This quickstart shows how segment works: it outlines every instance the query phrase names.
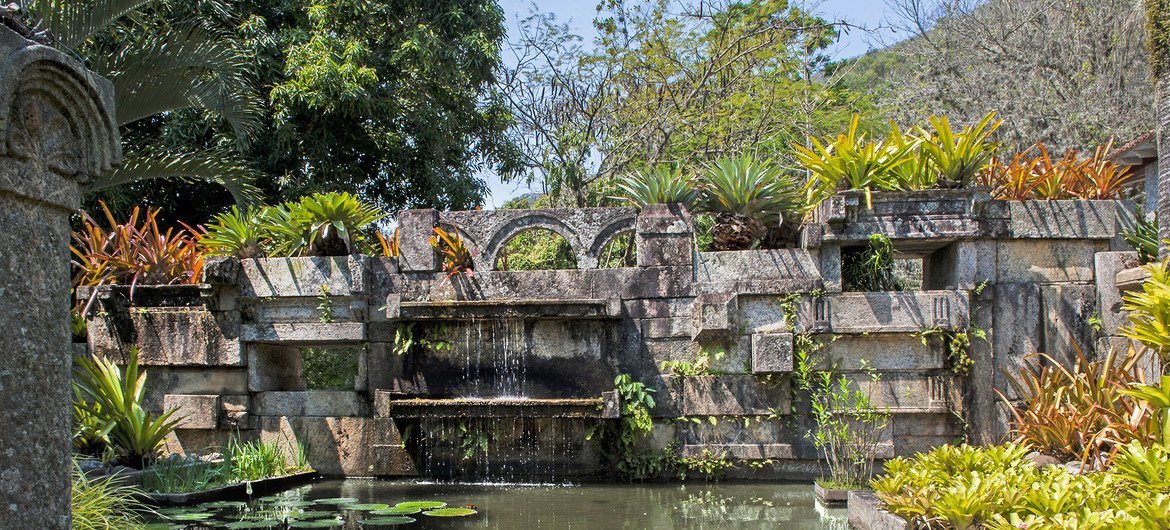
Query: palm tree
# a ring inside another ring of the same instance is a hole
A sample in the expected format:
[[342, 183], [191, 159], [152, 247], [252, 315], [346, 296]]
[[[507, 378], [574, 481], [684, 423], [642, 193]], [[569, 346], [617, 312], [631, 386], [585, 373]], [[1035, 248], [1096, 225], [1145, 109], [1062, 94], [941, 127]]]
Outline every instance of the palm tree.
[[[154, 0], [22, 0], [22, 8], [41, 17], [35, 23], [38, 30], [59, 48], [85, 57], [89, 68], [111, 81], [115, 90], [115, 112], [119, 126], [124, 127], [139, 120], [186, 108], [197, 108], [212, 114], [225, 123], [240, 146], [244, 146], [260, 125], [260, 100], [247, 82], [247, 60], [231, 37], [194, 24], [163, 28], [139, 20], [127, 27], [119, 26], [115, 38], [105, 38], [118, 20], [139, 10]], [[126, 183], [159, 178], [198, 180], [216, 183], [230, 191], [237, 202], [246, 203], [260, 198], [254, 171], [236, 162], [222, 149], [178, 152], [149, 147], [124, 145], [125, 161], [120, 167], [88, 184], [83, 191], [93, 193]]]
[[1145, 0], [1147, 43], [1155, 88], [1155, 114], [1157, 121], [1157, 139], [1159, 192], [1157, 214], [1159, 225], [1160, 254], [1165, 257], [1168, 253], [1166, 240], [1170, 238], [1170, 137], [1170, 58], [1170, 0]]

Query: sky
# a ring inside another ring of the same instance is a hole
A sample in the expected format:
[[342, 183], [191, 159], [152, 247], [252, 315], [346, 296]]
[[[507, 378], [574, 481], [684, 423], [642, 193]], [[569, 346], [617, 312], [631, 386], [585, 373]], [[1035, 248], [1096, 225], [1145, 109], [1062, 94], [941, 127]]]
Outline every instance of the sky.
[[[887, 10], [885, 0], [823, 0], [804, 2], [816, 13], [828, 20], [846, 22], [866, 29], [853, 29], [843, 35], [839, 43], [830, 49], [835, 58], [842, 59], [858, 56], [872, 49], [882, 47], [881, 42], [890, 40], [890, 33], [882, 29]], [[589, 43], [596, 34], [591, 24], [595, 11], [596, 0], [498, 0], [506, 15], [509, 33], [514, 34], [520, 21], [528, 15], [533, 6], [541, 11], [554, 13], [559, 20], [566, 21]], [[522, 184], [501, 182], [496, 174], [485, 175], [489, 188], [488, 206], [494, 208], [513, 198], [529, 192]], [[511, 59], [505, 55], [505, 62]]]

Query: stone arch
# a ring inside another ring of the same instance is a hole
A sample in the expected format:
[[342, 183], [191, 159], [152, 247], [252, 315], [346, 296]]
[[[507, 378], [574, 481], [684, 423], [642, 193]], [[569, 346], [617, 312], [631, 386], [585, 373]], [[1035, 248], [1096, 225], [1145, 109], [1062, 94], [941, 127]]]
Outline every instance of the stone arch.
[[43, 164], [46, 170], [64, 177], [77, 179], [81, 184], [93, 177], [107, 172], [121, 161], [122, 154], [119, 135], [113, 107], [113, 88], [108, 81], [85, 69], [81, 64], [50, 47], [34, 44], [12, 51], [0, 63], [0, 156]]
[[588, 250], [589, 255], [595, 268], [600, 266], [601, 253], [611, 241], [620, 235], [626, 233], [634, 233], [636, 230], [636, 217], [631, 216], [627, 218], [622, 218], [608, 224], [601, 229], [593, 240]]
[[577, 262], [578, 268], [587, 268], [583, 261], [583, 245], [576, 231], [561, 220], [538, 211], [533, 211], [527, 214], [516, 217], [505, 224], [492, 235], [483, 249], [480, 258], [487, 270], [494, 268], [498, 254], [507, 242], [522, 232], [535, 228], [545, 229], [564, 237], [572, 250]]
[[[495, 263], [493, 263], [492, 270], [520, 271], [525, 270], [571, 270], [580, 268], [578, 261], [579, 253], [562, 234], [536, 225], [518, 230], [501, 243], [496, 253]], [[555, 245], [556, 251], [554, 255], [537, 256], [529, 254], [527, 258], [547, 258], [528, 263], [528, 268], [524, 266], [525, 251], [533, 248], [524, 246], [518, 247], [514, 246], [525, 236], [529, 237], [528, 244]], [[501, 267], [506, 262], [509, 266]]]

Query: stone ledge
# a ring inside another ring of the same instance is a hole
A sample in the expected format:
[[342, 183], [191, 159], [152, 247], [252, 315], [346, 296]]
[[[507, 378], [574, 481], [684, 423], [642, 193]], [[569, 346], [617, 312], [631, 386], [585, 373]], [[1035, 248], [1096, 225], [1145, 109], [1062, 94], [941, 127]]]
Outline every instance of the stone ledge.
[[681, 456], [688, 458], [698, 458], [703, 456], [704, 450], [711, 454], [724, 456], [732, 460], [742, 461], [780, 459], [789, 460], [799, 458], [792, 445], [775, 443], [765, 444], [687, 444], [682, 447]]
[[366, 340], [365, 325], [359, 322], [347, 323], [278, 323], [246, 324], [241, 327], [240, 339], [244, 342], [272, 342], [309, 345], [320, 344], [355, 343]]
[[1099, 200], [1034, 200], [1030, 201], [1007, 201], [1010, 217], [1009, 230], [1011, 239], [1101, 239], [1108, 240], [1116, 238], [1133, 218], [1133, 204], [1129, 201]]
[[350, 391], [337, 391], [311, 390], [309, 391], [282, 391], [258, 392], [253, 395], [252, 410], [256, 416], [333, 417], [366, 416], [370, 414], [370, 407], [362, 393]]
[[331, 297], [361, 296], [368, 292], [368, 267], [364, 256], [341, 256], [337, 257], [306, 257], [249, 259], [241, 260], [240, 287], [240, 297], [247, 298], [288, 297], [319, 297], [325, 294]]
[[1141, 285], [1152, 276], [1150, 272], [1142, 267], [1134, 267], [1122, 270], [1116, 273], [1115, 280], [1117, 289], [1122, 292], [1135, 291], [1141, 290]]
[[881, 502], [872, 491], [850, 491], [848, 502], [848, 522], [851, 527], [858, 530], [905, 530], [910, 527], [905, 520], [884, 510]]
[[950, 290], [932, 291], [867, 292], [830, 294], [805, 302], [802, 312], [801, 325], [804, 329], [819, 331], [830, 331], [837, 334], [899, 333], [916, 333], [928, 328], [959, 329], [965, 328], [969, 325], [970, 303], [969, 295], [966, 291]]

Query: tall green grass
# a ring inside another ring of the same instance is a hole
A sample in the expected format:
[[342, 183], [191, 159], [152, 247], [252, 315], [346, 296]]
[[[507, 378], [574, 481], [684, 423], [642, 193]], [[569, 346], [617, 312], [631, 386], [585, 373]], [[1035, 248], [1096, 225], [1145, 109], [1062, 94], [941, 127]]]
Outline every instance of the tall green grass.
[[106, 479], [90, 479], [83, 474], [75, 461], [72, 482], [72, 496], [73, 530], [121, 530], [125, 529], [136, 530], [144, 527], [140, 514], [147, 509], [138, 499], [141, 492], [136, 488], [120, 484], [116, 480]]

